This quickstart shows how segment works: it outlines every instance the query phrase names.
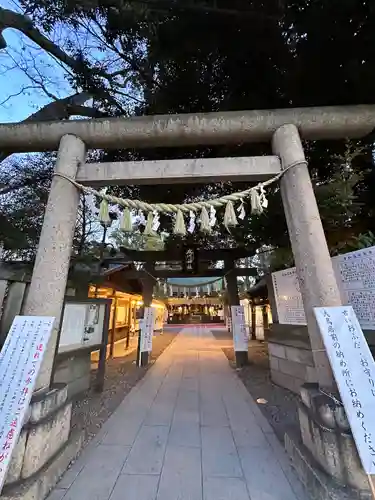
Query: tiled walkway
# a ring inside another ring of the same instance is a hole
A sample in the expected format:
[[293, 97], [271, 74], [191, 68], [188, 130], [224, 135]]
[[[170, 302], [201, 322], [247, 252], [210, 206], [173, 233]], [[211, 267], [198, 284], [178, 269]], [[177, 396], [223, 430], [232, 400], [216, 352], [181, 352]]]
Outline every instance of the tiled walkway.
[[125, 399], [81, 457], [65, 475], [48, 500], [282, 500], [307, 500], [300, 485], [294, 476], [281, 446], [261, 412], [229, 365], [227, 359], [209, 330], [197, 327], [184, 329], [137, 386]]

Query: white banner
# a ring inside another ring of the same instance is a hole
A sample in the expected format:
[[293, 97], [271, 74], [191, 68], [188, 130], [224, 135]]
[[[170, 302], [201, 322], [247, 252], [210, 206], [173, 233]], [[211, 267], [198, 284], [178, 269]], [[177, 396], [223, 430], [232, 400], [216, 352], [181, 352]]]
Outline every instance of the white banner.
[[141, 327], [141, 352], [152, 352], [152, 343], [154, 330], [155, 320], [155, 316], [156, 310], [152, 307], [145, 307], [144, 316]]
[[51, 317], [23, 316], [16, 316], [13, 322], [3, 347], [0, 353], [0, 493], [2, 489], [10, 462], [13, 450], [17, 442], [30, 401], [36, 381], [52, 330], [55, 318]]
[[329, 307], [313, 308], [315, 313], [322, 337], [339, 390], [363, 467], [367, 474], [375, 474], [375, 363], [352, 306], [343, 306], [341, 307]]
[[248, 344], [249, 338], [245, 322], [244, 306], [231, 306], [232, 328], [233, 332], [234, 350], [237, 351], [248, 351]]
[[[341, 255], [332, 258], [332, 263], [343, 303], [352, 305], [362, 329], [375, 329], [375, 246]], [[306, 321], [296, 268], [290, 268], [272, 274], [279, 324], [306, 325]]]

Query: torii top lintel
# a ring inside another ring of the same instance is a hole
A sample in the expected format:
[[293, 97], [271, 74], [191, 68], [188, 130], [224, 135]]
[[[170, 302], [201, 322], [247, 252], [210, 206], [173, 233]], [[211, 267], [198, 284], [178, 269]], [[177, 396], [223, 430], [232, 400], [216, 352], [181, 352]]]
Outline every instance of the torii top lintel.
[[56, 150], [62, 135], [71, 134], [80, 137], [88, 148], [116, 149], [121, 148], [175, 147], [191, 145], [235, 144], [243, 142], [265, 142], [270, 140], [276, 129], [285, 124], [293, 124], [297, 126], [303, 139], [312, 140], [354, 138], [360, 138], [372, 132], [375, 128], [375, 105], [354, 105], [346, 106], [303, 108], [292, 108], [273, 110], [262, 110], [166, 115], [159, 115], [127, 118], [121, 117], [104, 119], [55, 121], [51, 122], [25, 122], [0, 125], [0, 150], [14, 152], [32, 152]]

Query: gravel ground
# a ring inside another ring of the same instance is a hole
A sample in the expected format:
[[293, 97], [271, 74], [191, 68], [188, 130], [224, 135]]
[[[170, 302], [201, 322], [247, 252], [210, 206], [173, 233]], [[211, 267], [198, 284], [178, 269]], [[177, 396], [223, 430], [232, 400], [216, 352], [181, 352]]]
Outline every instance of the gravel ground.
[[[82, 397], [73, 404], [72, 423], [72, 429], [81, 430], [84, 434], [84, 438], [85, 444], [95, 436], [103, 424], [107, 420], [120, 404], [124, 398], [145, 374], [148, 369], [159, 356], [170, 344], [174, 339], [179, 331], [179, 328], [168, 328], [163, 335], [156, 336], [153, 340], [153, 348], [151, 358], [151, 362], [147, 368], [140, 368], [135, 365], [136, 357], [136, 351], [131, 352], [126, 356], [109, 360], [107, 362], [104, 389], [102, 393], [97, 393], [93, 388], [83, 394]], [[94, 383], [96, 374], [96, 370], [92, 372], [92, 382]]]
[[[258, 341], [250, 341], [249, 346], [249, 356], [250, 364], [246, 367], [236, 371], [238, 375], [255, 401], [257, 401], [262, 412], [272, 426], [279, 440], [284, 444], [284, 435], [290, 428], [295, 430], [299, 428], [297, 404], [298, 398], [291, 392], [271, 383], [267, 347], [267, 342], [262, 343]], [[229, 346], [232, 340], [231, 335], [225, 330], [211, 330], [216, 339], [220, 341], [223, 351], [229, 359], [231, 365], [235, 368], [234, 361], [234, 353], [233, 348]]]

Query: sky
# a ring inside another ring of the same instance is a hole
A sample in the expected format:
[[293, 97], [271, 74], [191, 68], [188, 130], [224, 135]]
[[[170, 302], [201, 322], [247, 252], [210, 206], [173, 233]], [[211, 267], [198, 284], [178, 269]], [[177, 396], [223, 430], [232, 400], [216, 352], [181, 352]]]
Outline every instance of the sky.
[[[44, 81], [48, 83], [48, 88], [61, 99], [72, 93], [62, 70], [51, 57], [44, 53], [18, 31], [11, 29], [7, 29], [3, 33], [7, 43], [7, 49], [0, 51], [0, 123], [18, 122], [24, 119], [51, 101], [43, 91], [30, 88], [35, 86], [20, 68], [15, 67], [15, 62], [20, 62], [31, 71], [34, 76], [39, 76], [31, 67], [43, 68]], [[16, 0], [0, 0], [1, 7], [19, 11]]]

